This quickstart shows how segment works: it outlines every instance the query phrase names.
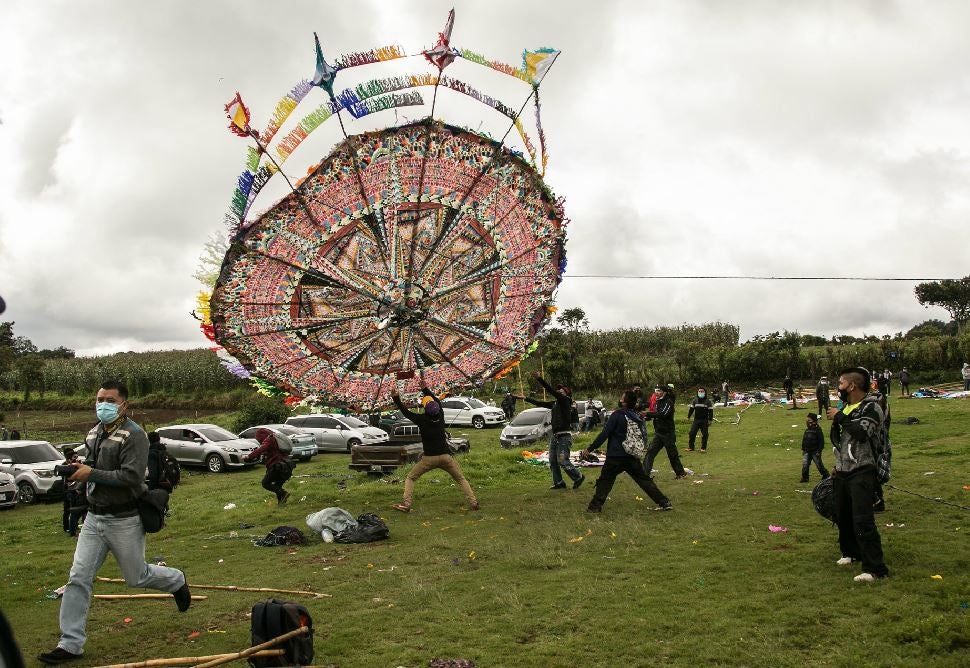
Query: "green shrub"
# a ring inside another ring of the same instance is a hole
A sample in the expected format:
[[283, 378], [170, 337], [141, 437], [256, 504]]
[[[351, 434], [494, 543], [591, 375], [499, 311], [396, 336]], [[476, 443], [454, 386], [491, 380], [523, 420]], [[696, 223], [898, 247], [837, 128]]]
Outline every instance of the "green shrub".
[[261, 395], [254, 395], [245, 399], [240, 403], [232, 424], [231, 430], [237, 433], [255, 425], [280, 423], [284, 422], [291, 413], [289, 409], [284, 403], [282, 398], [272, 398]]

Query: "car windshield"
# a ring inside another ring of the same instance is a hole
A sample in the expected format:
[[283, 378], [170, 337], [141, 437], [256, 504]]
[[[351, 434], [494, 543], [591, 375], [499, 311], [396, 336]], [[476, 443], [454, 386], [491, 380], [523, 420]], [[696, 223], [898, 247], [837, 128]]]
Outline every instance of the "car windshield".
[[273, 429], [284, 434], [293, 435], [305, 433], [294, 427], [287, 425], [274, 425]]
[[545, 420], [547, 413], [546, 411], [525, 411], [515, 416], [509, 424], [512, 426], [523, 426], [539, 424]]
[[350, 416], [343, 416], [339, 420], [349, 427], [354, 428], [366, 427], [369, 426], [367, 423], [360, 420], [354, 417]]
[[217, 442], [233, 440], [237, 439], [239, 437], [230, 432], [217, 426], [201, 428], [196, 430], [205, 438], [212, 442]]
[[8, 454], [0, 454], [0, 458], [5, 458], [9, 456], [15, 464], [32, 464], [53, 461], [63, 461], [63, 455], [47, 442], [12, 448], [5, 448], [4, 451]]
[[474, 409], [486, 407], [486, 404], [475, 398], [467, 399], [467, 403]]

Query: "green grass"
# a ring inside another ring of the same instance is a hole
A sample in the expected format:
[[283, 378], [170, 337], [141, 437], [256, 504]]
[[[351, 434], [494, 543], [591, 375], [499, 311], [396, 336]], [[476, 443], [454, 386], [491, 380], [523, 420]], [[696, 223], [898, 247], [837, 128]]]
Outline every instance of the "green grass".
[[[258, 485], [262, 471], [185, 476], [173, 499], [174, 515], [165, 531], [148, 537], [147, 556], [159, 555], [200, 583], [308, 589], [332, 594], [332, 598], [302, 600], [315, 619], [317, 663], [345, 666], [426, 666], [431, 657], [470, 657], [480, 666], [639, 666], [656, 664], [761, 666], [858, 665], [966, 666], [970, 642], [969, 512], [887, 489], [888, 511], [877, 516], [891, 578], [867, 586], [851, 582], [858, 569], [837, 569], [836, 530], [812, 511], [808, 485], [799, 484], [801, 435], [806, 411], [753, 408], [745, 413], [740, 425], [714, 424], [709, 453], [684, 456], [696, 477], [675, 482], [663, 454], [658, 459], [658, 484], [676, 505], [673, 513], [657, 513], [627, 477], [620, 478], [601, 516], [584, 513], [597, 472], [587, 469], [590, 480], [580, 491], [550, 492], [548, 470], [518, 462], [518, 453], [499, 449], [496, 430], [470, 433], [473, 451], [460, 460], [483, 505], [481, 513], [463, 512], [464, 499], [442, 472], [428, 474], [418, 482], [413, 513], [402, 516], [388, 507], [400, 498], [402, 485], [348, 472], [346, 455], [321, 454], [295, 472], [319, 476], [291, 480], [291, 504], [278, 508]], [[250, 642], [248, 612], [261, 595], [197, 590], [210, 597], [178, 615], [173, 602], [93, 602], [84, 665], [143, 660], [150, 657], [210, 654], [243, 648]], [[66, 581], [74, 543], [60, 532], [60, 504], [22, 507], [0, 515], [0, 597], [27, 658], [56, 644], [58, 602], [45, 596]], [[970, 453], [970, 401], [894, 401], [894, 486], [970, 507]], [[312, 534], [308, 545], [294, 549], [253, 547], [249, 539], [283, 523], [306, 529], [304, 515], [334, 504], [357, 514], [374, 510], [387, 519], [392, 538], [368, 545], [328, 545]], [[97, 593], [125, 593], [124, 585], [96, 583]], [[109, 558], [100, 575], [118, 577], [117, 565]], [[679, 446], [685, 446], [687, 425], [682, 408]], [[768, 524], [786, 525], [788, 533], [769, 533]], [[899, 424], [909, 414], [922, 420], [917, 426]], [[258, 527], [239, 529], [244, 520]]]

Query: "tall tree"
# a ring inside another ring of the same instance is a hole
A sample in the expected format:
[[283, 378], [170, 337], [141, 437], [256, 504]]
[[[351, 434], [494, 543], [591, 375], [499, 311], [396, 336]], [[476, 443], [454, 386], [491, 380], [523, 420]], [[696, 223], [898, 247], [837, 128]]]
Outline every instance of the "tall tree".
[[920, 283], [914, 289], [916, 297], [920, 304], [926, 307], [933, 305], [942, 307], [949, 312], [953, 320], [957, 323], [958, 331], [962, 333], [967, 321], [970, 317], [970, 275], [961, 279], [950, 279]]
[[588, 320], [584, 311], [578, 307], [565, 309], [557, 318], [559, 324], [565, 328], [566, 332], [567, 343], [570, 355], [570, 372], [571, 382], [575, 382], [576, 376], [576, 363], [579, 356], [580, 335], [588, 331]]

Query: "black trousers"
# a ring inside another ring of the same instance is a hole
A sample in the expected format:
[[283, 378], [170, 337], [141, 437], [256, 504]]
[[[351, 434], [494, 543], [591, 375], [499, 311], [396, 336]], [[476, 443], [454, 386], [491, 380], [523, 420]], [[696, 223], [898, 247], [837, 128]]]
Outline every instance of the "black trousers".
[[824, 466], [821, 458], [822, 450], [815, 451], [802, 453], [801, 482], [808, 482], [809, 478], [810, 464], [814, 463], [823, 479], [829, 477], [829, 473]]
[[644, 467], [648, 475], [652, 471], [655, 458], [661, 449], [666, 449], [667, 454], [672, 468], [676, 475], [680, 476], [685, 473], [684, 468], [680, 460], [679, 454], [676, 448], [676, 433], [655, 433], [654, 437], [646, 453], [646, 458], [644, 463]]
[[279, 501], [284, 495], [283, 484], [291, 477], [292, 473], [288, 467], [278, 465], [267, 469], [261, 483], [263, 488], [274, 493]]
[[77, 534], [78, 525], [82, 519], [86, 514], [86, 506], [83, 505], [83, 497], [75, 490], [67, 490], [64, 495], [63, 502], [62, 522], [63, 530], [73, 536]]
[[604, 505], [617, 477], [624, 472], [628, 473], [637, 485], [657, 504], [661, 506], [670, 505], [670, 501], [659, 489], [649, 476], [642, 463], [638, 458], [630, 456], [623, 456], [615, 457], [607, 456], [605, 462], [595, 486], [594, 498], [590, 501], [589, 508], [598, 510]]
[[696, 435], [699, 429], [702, 435], [701, 449], [707, 450], [707, 448], [709, 433], [709, 427], [710, 423], [706, 420], [694, 420], [689, 431], [689, 449], [694, 450], [695, 446]]
[[839, 531], [839, 542], [842, 556], [862, 561], [863, 572], [867, 572], [879, 577], [887, 576], [889, 572], [884, 562], [881, 539], [876, 526], [873, 506], [877, 485], [875, 469], [867, 467], [849, 474], [837, 473], [834, 478], [834, 493], [836, 521]]
[[817, 398], [818, 406], [818, 414], [824, 418], [826, 412], [830, 405], [830, 400], [828, 396], [821, 396]]

